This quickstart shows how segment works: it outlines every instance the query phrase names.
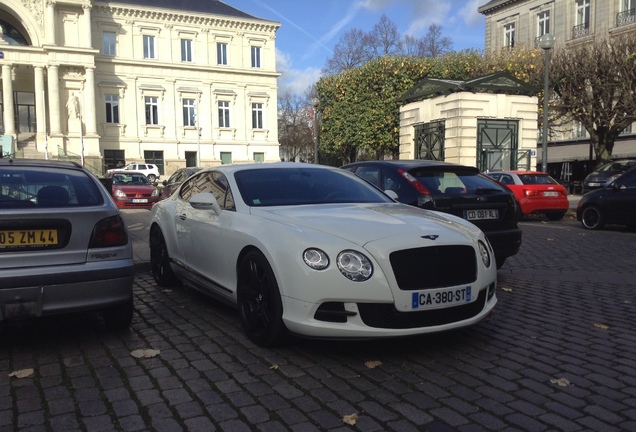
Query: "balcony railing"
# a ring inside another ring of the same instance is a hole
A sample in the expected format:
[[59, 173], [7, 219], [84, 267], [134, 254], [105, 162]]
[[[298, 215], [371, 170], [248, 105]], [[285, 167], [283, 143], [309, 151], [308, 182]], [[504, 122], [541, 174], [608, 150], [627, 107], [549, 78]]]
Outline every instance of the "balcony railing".
[[632, 9], [621, 12], [616, 15], [616, 26], [618, 27], [630, 24], [636, 23], [636, 8]]
[[587, 22], [573, 27], [572, 32], [572, 38], [575, 39], [580, 38], [586, 36], [590, 34], [589, 22]]

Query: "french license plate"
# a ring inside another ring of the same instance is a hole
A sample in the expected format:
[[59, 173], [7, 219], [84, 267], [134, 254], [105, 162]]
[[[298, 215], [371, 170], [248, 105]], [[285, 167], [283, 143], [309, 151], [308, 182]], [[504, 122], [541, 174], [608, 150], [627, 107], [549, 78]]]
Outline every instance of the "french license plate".
[[551, 197], [558, 196], [559, 194], [558, 192], [554, 191], [546, 191], [542, 194], [546, 197]]
[[483, 210], [468, 210], [464, 211], [464, 218], [467, 220], [483, 220], [498, 219], [499, 217], [497, 209], [485, 209]]
[[147, 203], [148, 201], [148, 199], [133, 199], [132, 202], [135, 203]]
[[439, 307], [440, 306], [450, 306], [469, 303], [473, 300], [472, 295], [472, 290], [471, 285], [463, 288], [445, 289], [433, 291], [413, 292], [412, 295], [412, 309], [414, 310]]
[[58, 231], [55, 229], [43, 229], [41, 230], [8, 230], [0, 231], [0, 247], [13, 247], [36, 246], [58, 245]]
[[596, 182], [591, 182], [587, 185], [590, 187], [599, 187], [600, 185], [600, 183]]

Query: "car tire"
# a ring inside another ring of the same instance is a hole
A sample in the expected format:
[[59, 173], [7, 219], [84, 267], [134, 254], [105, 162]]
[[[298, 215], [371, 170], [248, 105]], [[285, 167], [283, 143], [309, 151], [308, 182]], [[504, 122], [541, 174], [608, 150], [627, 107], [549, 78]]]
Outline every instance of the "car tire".
[[283, 309], [281, 297], [276, 279], [270, 265], [265, 257], [261, 252], [254, 250], [247, 253], [240, 263], [238, 270], [237, 301], [240, 318], [244, 330], [249, 339], [258, 345], [266, 347], [280, 344], [285, 340], [288, 334], [287, 330], [282, 319]]
[[581, 222], [584, 228], [592, 230], [596, 230], [601, 229], [604, 225], [604, 219], [601, 212], [600, 208], [594, 205], [583, 208], [581, 215]]
[[153, 174], [149, 174], [147, 177], [150, 182], [153, 183], [156, 181], [157, 177]]
[[154, 279], [157, 284], [162, 287], [178, 285], [179, 281], [172, 269], [170, 265], [170, 259], [165, 239], [160, 228], [156, 226], [153, 226], [150, 233], [150, 255], [151, 271]]
[[558, 221], [564, 218], [565, 212], [548, 212], [550, 213], [546, 213], [546, 218], [551, 221]]
[[115, 331], [128, 329], [132, 323], [134, 310], [133, 298], [132, 297], [127, 301], [119, 305], [111, 307], [102, 311], [102, 316], [108, 329]]

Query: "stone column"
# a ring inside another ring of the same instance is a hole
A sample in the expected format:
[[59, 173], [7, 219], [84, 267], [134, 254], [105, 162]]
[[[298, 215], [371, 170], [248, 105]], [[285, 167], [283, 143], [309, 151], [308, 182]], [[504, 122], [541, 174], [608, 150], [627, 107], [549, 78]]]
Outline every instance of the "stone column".
[[56, 2], [52, 0], [46, 0], [46, 36], [45, 38], [47, 43], [51, 45], [55, 45], [56, 43], [55, 32], [56, 34], [56, 23], [55, 10]]
[[15, 137], [16, 133], [15, 128], [15, 113], [13, 95], [12, 69], [11, 65], [5, 64], [2, 67], [2, 81], [3, 103], [4, 133], [6, 135], [10, 135]]
[[85, 81], [84, 94], [85, 92], [84, 101], [84, 120], [86, 128], [86, 132], [87, 136], [92, 136], [97, 135], [96, 122], [95, 95], [95, 88], [94, 67], [85, 67]]
[[84, 33], [82, 44], [83, 47], [92, 48], [91, 17], [91, 13], [92, 5], [88, 4], [82, 5], [83, 11], [83, 19], [82, 26]]
[[60, 106], [59, 77], [59, 65], [49, 65], [47, 69], [48, 73], [49, 108], [50, 130], [50, 135], [61, 135], [62, 133], [61, 129]]
[[35, 93], [36, 115], [37, 141], [45, 140], [46, 132], [46, 115], [44, 91], [44, 70], [43, 66], [34, 66], [34, 76], [35, 81], [34, 83]]

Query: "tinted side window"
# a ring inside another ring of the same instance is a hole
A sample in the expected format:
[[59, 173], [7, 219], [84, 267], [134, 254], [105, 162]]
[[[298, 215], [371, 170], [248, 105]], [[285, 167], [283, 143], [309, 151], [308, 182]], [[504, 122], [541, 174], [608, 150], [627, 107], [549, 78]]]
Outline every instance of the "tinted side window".
[[235, 205], [232, 193], [226, 178], [223, 174], [216, 172], [205, 172], [191, 177], [184, 183], [181, 189], [180, 198], [189, 201], [196, 194], [204, 192], [208, 192], [213, 194], [221, 208], [228, 210], [235, 210]]
[[355, 174], [362, 178], [368, 182], [380, 188], [380, 170], [378, 167], [368, 166], [361, 166], [356, 169]]
[[204, 186], [207, 180], [207, 172], [199, 175], [192, 177], [185, 182], [184, 183], [180, 190], [179, 197], [184, 200], [188, 201], [195, 195], [203, 191]]
[[632, 171], [632, 172], [625, 175], [623, 177], [618, 183], [620, 184], [618, 185], [624, 185], [630, 188], [632, 188], [636, 187], [636, 171]]
[[211, 177], [210, 188], [210, 192], [213, 193], [219, 204], [223, 209], [230, 210], [234, 210], [235, 206], [234, 199], [226, 177], [222, 174], [217, 172], [213, 172]]

